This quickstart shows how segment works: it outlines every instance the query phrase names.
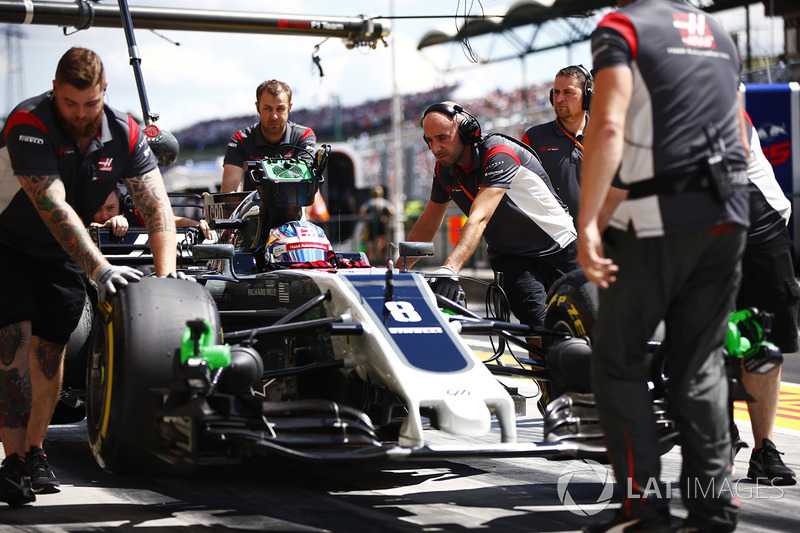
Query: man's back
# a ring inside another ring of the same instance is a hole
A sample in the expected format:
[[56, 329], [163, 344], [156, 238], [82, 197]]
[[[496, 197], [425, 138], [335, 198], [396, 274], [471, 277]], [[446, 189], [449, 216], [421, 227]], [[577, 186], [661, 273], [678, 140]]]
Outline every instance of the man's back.
[[679, 231], [686, 231], [731, 221], [747, 226], [746, 206], [742, 212], [742, 198], [724, 205], [700, 188], [712, 147], [705, 130], [724, 141], [729, 164], [734, 171], [744, 170], [746, 162], [739, 129], [737, 88], [740, 67], [736, 48], [724, 29], [711, 17], [684, 2], [669, 0], [639, 0], [603, 18], [592, 38], [596, 70], [617, 65], [629, 65], [633, 72], [633, 91], [625, 122], [623, 155], [619, 175], [622, 182], [631, 187], [629, 199], [637, 199], [637, 184], [657, 177], [672, 181], [674, 176], [685, 177], [689, 185], [681, 194], [656, 196], [651, 194], [637, 201], [622, 202], [609, 224], [624, 230], [632, 223], [639, 236], [653, 236]]

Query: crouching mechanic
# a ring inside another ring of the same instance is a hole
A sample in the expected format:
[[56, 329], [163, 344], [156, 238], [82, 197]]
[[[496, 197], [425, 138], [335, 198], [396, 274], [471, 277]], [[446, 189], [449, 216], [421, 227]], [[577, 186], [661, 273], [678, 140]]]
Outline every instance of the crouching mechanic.
[[35, 501], [35, 493], [59, 492], [59, 483], [49, 466], [42, 446], [45, 433], [59, 396], [66, 342], [80, 319], [84, 305], [86, 274], [96, 282], [101, 301], [141, 276], [139, 270], [109, 264], [91, 240], [85, 226], [122, 178], [145, 221], [158, 277], [176, 272], [176, 235], [173, 214], [155, 157], [137, 123], [128, 115], [105, 106], [103, 100], [106, 83], [102, 62], [93, 51], [72, 47], [59, 61], [52, 90], [20, 103], [9, 116], [0, 139], [0, 278], [8, 281], [0, 286], [0, 301], [14, 304], [0, 306], [0, 433], [6, 456], [0, 468], [0, 499], [15, 507]]
[[[117, 237], [121, 237], [125, 235], [130, 227], [142, 227], [144, 223], [138, 210], [131, 210], [124, 206], [121, 191], [116, 187], [108, 196], [105, 202], [94, 215], [90, 226], [110, 228], [112, 234]], [[196, 220], [178, 215], [174, 216], [176, 227], [197, 227], [206, 239], [213, 240], [214, 235], [205, 219]]]
[[455, 246], [442, 267], [435, 272], [439, 276], [431, 287], [438, 294], [454, 300], [459, 288], [456, 276], [475, 250], [483, 236], [487, 244], [492, 270], [503, 273], [503, 288], [508, 298], [511, 309], [520, 322], [532, 326], [541, 325], [546, 307], [546, 291], [552, 283], [564, 274], [576, 268], [576, 230], [567, 210], [554, 191], [546, 173], [533, 153], [517, 141], [499, 134], [482, 135], [477, 120], [452, 101], [430, 105], [422, 115], [423, 137], [437, 160], [433, 178], [430, 200], [408, 236], [410, 241], [431, 241], [439, 229], [452, 199], [468, 217]]

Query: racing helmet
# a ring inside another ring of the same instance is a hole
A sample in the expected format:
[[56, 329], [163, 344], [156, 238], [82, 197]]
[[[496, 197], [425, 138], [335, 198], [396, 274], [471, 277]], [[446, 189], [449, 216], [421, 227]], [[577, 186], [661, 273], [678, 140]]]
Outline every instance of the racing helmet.
[[332, 247], [322, 228], [310, 222], [304, 221], [291, 221], [271, 231], [266, 246], [265, 256], [267, 268], [272, 269], [287, 268], [301, 266], [314, 267], [316, 262], [321, 261], [327, 263]]

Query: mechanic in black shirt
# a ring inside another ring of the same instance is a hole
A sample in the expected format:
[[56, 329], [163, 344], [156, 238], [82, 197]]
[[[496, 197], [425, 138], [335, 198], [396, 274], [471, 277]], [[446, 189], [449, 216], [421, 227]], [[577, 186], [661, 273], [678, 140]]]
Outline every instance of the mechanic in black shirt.
[[508, 297], [511, 310], [521, 323], [532, 326], [542, 325], [546, 306], [546, 292], [552, 283], [567, 272], [576, 269], [576, 231], [566, 208], [555, 193], [548, 177], [534, 153], [519, 141], [496, 133], [483, 134], [476, 119], [455, 102], [441, 102], [429, 106], [422, 115], [423, 138], [437, 160], [431, 187], [430, 199], [408, 236], [409, 241], [431, 241], [439, 230], [452, 200], [468, 218], [453, 249], [442, 266], [435, 272], [436, 278], [432, 285], [433, 291], [452, 300], [456, 298], [459, 288], [456, 277], [484, 237], [486, 242], [492, 270], [503, 273], [503, 289]]
[[[728, 385], [722, 347], [739, 282], [740, 266], [749, 220], [746, 168], [748, 147], [738, 86], [741, 66], [737, 50], [726, 30], [711, 16], [681, 0], [619, 0], [620, 10], [604, 16], [592, 36], [595, 83], [591, 121], [586, 131], [579, 221], [578, 260], [587, 279], [599, 285], [599, 306], [592, 339], [592, 384], [608, 451], [618, 486], [625, 498], [611, 522], [590, 525], [585, 531], [672, 531], [669, 490], [661, 479], [659, 438], [653, 410], [647, 344], [661, 320], [665, 322], [665, 339], [661, 345], [668, 370], [670, 413], [677, 423], [683, 460], [680, 481], [682, 501], [688, 512], [684, 525], [688, 530], [730, 532], [736, 528], [739, 504], [731, 490], [731, 447]], [[616, 173], [629, 194], [615, 209], [604, 233], [598, 217]]]
[[110, 265], [92, 241], [85, 227], [119, 180], [124, 180], [146, 222], [157, 276], [175, 275], [176, 247], [175, 221], [156, 159], [136, 121], [129, 116], [103, 105], [106, 82], [102, 62], [93, 51], [73, 47], [59, 60], [52, 91], [24, 101], [11, 112], [0, 137], [0, 261], [0, 301], [14, 304], [0, 306], [0, 432], [6, 456], [0, 469], [0, 500], [16, 507], [36, 500], [34, 492], [59, 492], [59, 483], [49, 466], [42, 446], [46, 431], [60, 393], [65, 347], [82, 314], [85, 300], [85, 273], [96, 282], [101, 301], [141, 276], [134, 268]]
[[244, 178], [245, 174], [244, 166], [246, 162], [267, 157], [296, 157], [312, 164], [316, 140], [316, 136], [312, 129], [289, 121], [289, 116], [292, 105], [292, 90], [288, 84], [274, 79], [261, 83], [256, 90], [256, 106], [259, 122], [234, 133], [229, 142], [223, 162], [223, 174], [220, 192], [225, 193], [240, 190], [250, 191], [255, 189], [255, 185]]
[[566, 204], [573, 219], [577, 221], [580, 196], [580, 173], [583, 156], [583, 132], [589, 120], [588, 110], [590, 106], [593, 89], [593, 80], [590, 73], [581, 64], [562, 68], [556, 75], [550, 94], [550, 101], [557, 117], [552, 121], [528, 128], [521, 140], [537, 153], [560, 199]]

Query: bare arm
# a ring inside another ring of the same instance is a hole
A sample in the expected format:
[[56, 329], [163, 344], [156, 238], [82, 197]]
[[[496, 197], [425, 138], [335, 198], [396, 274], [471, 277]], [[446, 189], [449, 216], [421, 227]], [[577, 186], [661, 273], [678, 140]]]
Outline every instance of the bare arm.
[[196, 220], [186, 217], [175, 216], [176, 227], [198, 227], [203, 234], [206, 239], [213, 239], [213, 233], [205, 219]]
[[93, 222], [89, 226], [97, 226], [111, 228], [112, 234], [118, 237], [124, 236], [127, 232], [129, 228], [129, 224], [124, 215], [116, 215], [107, 220], [104, 224], [100, 224]]
[[[421, 215], [410, 231], [407, 240], [411, 242], [432, 242], [443, 221], [450, 202], [442, 203], [437, 203], [429, 200]], [[409, 267], [415, 263], [419, 258], [408, 258], [407, 266]]]
[[243, 181], [244, 171], [242, 167], [238, 167], [234, 165], [226, 164], [223, 167], [223, 172], [222, 183], [220, 189], [220, 193], [236, 192], [239, 188]]
[[578, 261], [588, 279], [603, 288], [616, 279], [615, 274], [618, 268], [611, 260], [604, 257], [599, 229], [601, 210], [606, 202], [613, 179], [622, 159], [624, 129], [626, 113], [632, 96], [633, 82], [632, 70], [625, 66], [615, 66], [600, 70], [595, 79], [595, 90], [593, 98], [591, 118], [586, 131], [584, 142], [585, 149], [582, 167], [580, 211], [578, 225]]
[[747, 133], [746, 121], [742, 104], [742, 97], [741, 92], [737, 92], [737, 115], [739, 122], [740, 135], [744, 149], [746, 158], [749, 159], [750, 149], [750, 140]]
[[628, 191], [617, 187], [611, 186], [608, 191], [605, 201], [601, 209], [598, 219], [598, 228], [601, 234], [606, 229], [618, 205], [626, 199], [628, 195]]
[[466, 222], [461, 231], [455, 246], [443, 266], [448, 267], [458, 273], [465, 265], [476, 249], [483, 235], [485, 228], [505, 193], [506, 189], [498, 187], [487, 187], [481, 189], [475, 197]]
[[22, 187], [51, 233], [68, 255], [72, 258], [93, 278], [99, 268], [108, 263], [89, 235], [82, 221], [71, 205], [66, 202], [65, 186], [58, 175], [19, 175], [18, 178]]
[[134, 204], [144, 220], [148, 232], [150, 248], [153, 253], [156, 275], [164, 276], [176, 270], [176, 235], [174, 214], [159, 170], [157, 168], [143, 175], [126, 179], [126, 185], [131, 193]]

